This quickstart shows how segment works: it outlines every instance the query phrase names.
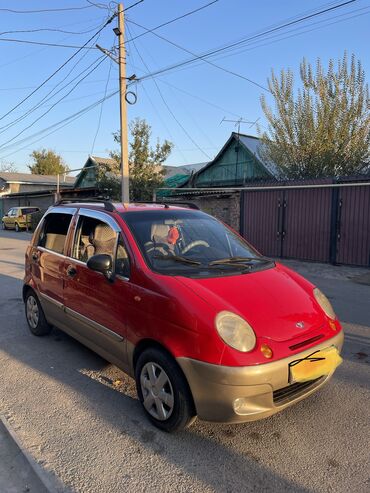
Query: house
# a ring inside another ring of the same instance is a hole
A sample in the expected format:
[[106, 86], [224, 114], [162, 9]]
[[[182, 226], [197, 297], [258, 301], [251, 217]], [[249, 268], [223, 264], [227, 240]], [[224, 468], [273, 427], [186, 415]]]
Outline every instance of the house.
[[248, 182], [266, 180], [275, 180], [279, 178], [279, 173], [276, 164], [263, 160], [260, 154], [261, 146], [260, 138], [254, 136], [232, 132], [232, 134], [214, 159], [194, 174], [190, 182], [182, 186], [195, 188], [232, 187], [239, 187], [244, 185]]
[[111, 158], [105, 158], [94, 156], [89, 156], [83, 168], [77, 176], [75, 180], [74, 187], [76, 189], [90, 189], [95, 190], [96, 186], [96, 171], [97, 167], [103, 165], [114, 168], [117, 166], [117, 162]]
[[[0, 172], [0, 218], [12, 207], [34, 205], [45, 209], [54, 202], [58, 178], [54, 175], [41, 175], [26, 173]], [[59, 179], [59, 185], [61, 191], [73, 189], [75, 177], [70, 177], [62, 174]]]
[[[240, 230], [241, 193], [232, 189], [256, 183], [267, 182], [276, 182], [280, 177], [277, 166], [273, 163], [265, 161], [261, 156], [261, 144], [260, 139], [254, 136], [232, 132], [229, 138], [214, 159], [183, 181], [178, 180], [177, 190], [158, 190], [157, 194], [158, 198], [169, 197], [173, 200], [190, 200], [198, 205], [203, 210], [219, 218], [237, 230]], [[172, 184], [168, 184], [168, 188], [174, 188]], [[219, 190], [201, 190], [215, 188]]]
[[[0, 196], [16, 193], [28, 192], [45, 190], [56, 189], [57, 183], [57, 177], [54, 175], [41, 175], [26, 173], [0, 172]], [[74, 177], [65, 176], [61, 175], [60, 180], [60, 187], [73, 187], [75, 181]]]

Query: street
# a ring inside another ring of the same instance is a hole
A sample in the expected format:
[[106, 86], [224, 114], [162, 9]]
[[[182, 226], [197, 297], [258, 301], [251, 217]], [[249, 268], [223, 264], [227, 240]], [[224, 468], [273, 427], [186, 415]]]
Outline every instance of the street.
[[26, 324], [21, 294], [24, 263], [24, 252], [31, 234], [0, 231], [0, 411], [11, 424], [26, 449], [46, 472], [59, 491], [110, 493], [131, 491], [190, 492], [294, 491], [299, 492], [364, 492], [370, 490], [370, 405], [370, 284], [361, 281], [370, 272], [365, 269], [313, 265], [290, 261], [286, 263], [305, 275], [325, 291], [342, 321], [345, 332], [344, 361], [326, 387], [306, 400], [266, 420], [239, 425], [221, 425], [197, 421], [186, 431], [171, 435], [161, 432], [149, 424], [139, 406], [133, 381], [116, 368], [62, 332], [54, 329], [50, 336], [39, 338], [31, 335]]

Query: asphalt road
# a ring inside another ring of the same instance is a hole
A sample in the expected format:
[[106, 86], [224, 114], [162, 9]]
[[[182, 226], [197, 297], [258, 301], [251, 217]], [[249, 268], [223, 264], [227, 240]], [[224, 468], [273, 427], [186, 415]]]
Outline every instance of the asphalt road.
[[[146, 421], [136, 397], [133, 382], [117, 369], [57, 329], [49, 337], [37, 338], [29, 333], [25, 321], [21, 297], [24, 251], [29, 237], [26, 233], [0, 232], [0, 413], [4, 414], [26, 448], [51, 477], [58, 478], [66, 491], [102, 493], [129, 492], [243, 492], [255, 491], [282, 492], [288, 490], [298, 492], [370, 492], [370, 459], [369, 454], [370, 432], [370, 286], [356, 284], [348, 279], [333, 279], [326, 289], [336, 309], [344, 298], [348, 301], [348, 307], [365, 306], [361, 314], [362, 326], [351, 323], [357, 309], [342, 314], [346, 336], [343, 363], [329, 384], [312, 397], [281, 413], [265, 420], [243, 425], [221, 425], [197, 422], [188, 430], [174, 435], [165, 434], [154, 428]], [[119, 385], [112, 384], [119, 379]]]

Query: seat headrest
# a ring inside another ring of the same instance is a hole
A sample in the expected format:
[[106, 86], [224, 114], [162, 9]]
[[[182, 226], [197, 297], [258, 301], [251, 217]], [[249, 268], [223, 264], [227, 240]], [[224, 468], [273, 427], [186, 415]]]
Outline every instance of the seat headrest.
[[151, 228], [151, 239], [153, 239], [153, 237], [157, 237], [166, 238], [168, 234], [169, 230], [169, 226], [165, 224], [153, 224]]
[[102, 224], [100, 225], [96, 226], [94, 234], [94, 241], [103, 242], [109, 241], [116, 238], [116, 234], [108, 225]]

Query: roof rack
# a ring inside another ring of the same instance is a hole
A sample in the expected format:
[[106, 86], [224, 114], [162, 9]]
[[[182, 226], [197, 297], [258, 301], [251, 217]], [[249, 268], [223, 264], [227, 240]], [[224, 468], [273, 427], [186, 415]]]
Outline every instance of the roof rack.
[[112, 202], [102, 199], [92, 198], [78, 199], [80, 198], [65, 198], [67, 199], [62, 199], [53, 204], [55, 206], [71, 203], [95, 203], [104, 205], [104, 209], [110, 212], [114, 212], [117, 210], [116, 209], [112, 203]]
[[155, 204], [162, 205], [166, 208], [168, 208], [173, 205], [175, 206], [178, 205], [187, 207], [191, 209], [197, 210], [201, 210], [200, 209], [195, 203], [189, 202], [183, 202], [181, 201], [177, 202], [166, 201], [168, 202], [162, 201], [138, 201], [135, 203], [140, 204]]

